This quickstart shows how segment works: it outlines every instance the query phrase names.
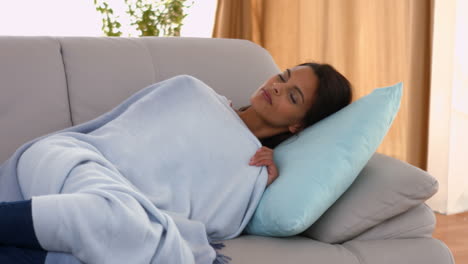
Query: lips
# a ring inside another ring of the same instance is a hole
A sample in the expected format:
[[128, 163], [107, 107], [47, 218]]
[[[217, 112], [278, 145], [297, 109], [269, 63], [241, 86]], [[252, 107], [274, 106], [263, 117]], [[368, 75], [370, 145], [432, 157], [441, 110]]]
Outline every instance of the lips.
[[271, 104], [272, 104], [272, 100], [270, 94], [264, 89], [262, 89], [262, 94], [267, 101]]

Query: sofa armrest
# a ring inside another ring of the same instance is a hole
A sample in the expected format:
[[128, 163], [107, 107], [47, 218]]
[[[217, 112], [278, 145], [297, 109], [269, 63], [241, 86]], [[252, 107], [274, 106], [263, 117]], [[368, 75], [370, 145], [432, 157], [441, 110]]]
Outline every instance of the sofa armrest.
[[373, 227], [422, 203], [436, 193], [438, 188], [438, 181], [426, 172], [409, 164], [379, 153], [374, 154], [349, 189], [308, 229], [302, 234], [317, 240], [330, 243], [339, 243], [350, 240]]
[[354, 240], [365, 241], [363, 240], [392, 239], [422, 238], [430, 238], [435, 228], [436, 220], [435, 216], [431, 208], [430, 208], [424, 203], [421, 204], [387, 220], [379, 224], [357, 236]]

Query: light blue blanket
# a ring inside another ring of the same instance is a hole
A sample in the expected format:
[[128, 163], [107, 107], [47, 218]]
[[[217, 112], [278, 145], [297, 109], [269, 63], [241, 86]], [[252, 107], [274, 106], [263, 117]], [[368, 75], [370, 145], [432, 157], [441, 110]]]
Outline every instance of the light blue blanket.
[[12, 201], [32, 198], [33, 221], [38, 239], [42, 247], [51, 252], [47, 257], [47, 263], [145, 263], [221, 263], [223, 256], [216, 250], [220, 247], [216, 242], [238, 236], [251, 218], [265, 188], [267, 179], [266, 168], [247, 165], [249, 160], [261, 145], [231, 107], [226, 99], [202, 82], [190, 76], [178, 76], [147, 87], [132, 96], [111, 111], [89, 122], [47, 135], [24, 144], [0, 168], [0, 201]]

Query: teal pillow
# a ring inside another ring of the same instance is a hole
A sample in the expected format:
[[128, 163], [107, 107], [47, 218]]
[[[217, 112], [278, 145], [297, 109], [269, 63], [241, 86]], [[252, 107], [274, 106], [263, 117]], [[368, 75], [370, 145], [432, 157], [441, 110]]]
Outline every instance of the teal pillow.
[[250, 234], [268, 236], [291, 236], [301, 233], [313, 224], [346, 190], [352, 183], [381, 143], [388, 131], [399, 109], [402, 92], [402, 82], [395, 85], [377, 89], [330, 116], [283, 142], [275, 148], [274, 159], [279, 171], [279, 176], [265, 191], [258, 206], [245, 231]]

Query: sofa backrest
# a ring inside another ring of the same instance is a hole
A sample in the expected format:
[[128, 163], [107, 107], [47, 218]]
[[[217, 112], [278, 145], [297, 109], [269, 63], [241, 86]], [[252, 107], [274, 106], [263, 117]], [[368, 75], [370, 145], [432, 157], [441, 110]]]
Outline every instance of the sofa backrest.
[[232, 100], [235, 107], [247, 105], [251, 94], [269, 77], [279, 71], [270, 54], [265, 50], [249, 41], [229, 39], [153, 37], [133, 38], [103, 37], [24, 37], [0, 36], [0, 164], [13, 154], [14, 150], [26, 142], [39, 136], [90, 120], [110, 110], [135, 92], [153, 83], [181, 74], [187, 74], [199, 78], [221, 94]]

